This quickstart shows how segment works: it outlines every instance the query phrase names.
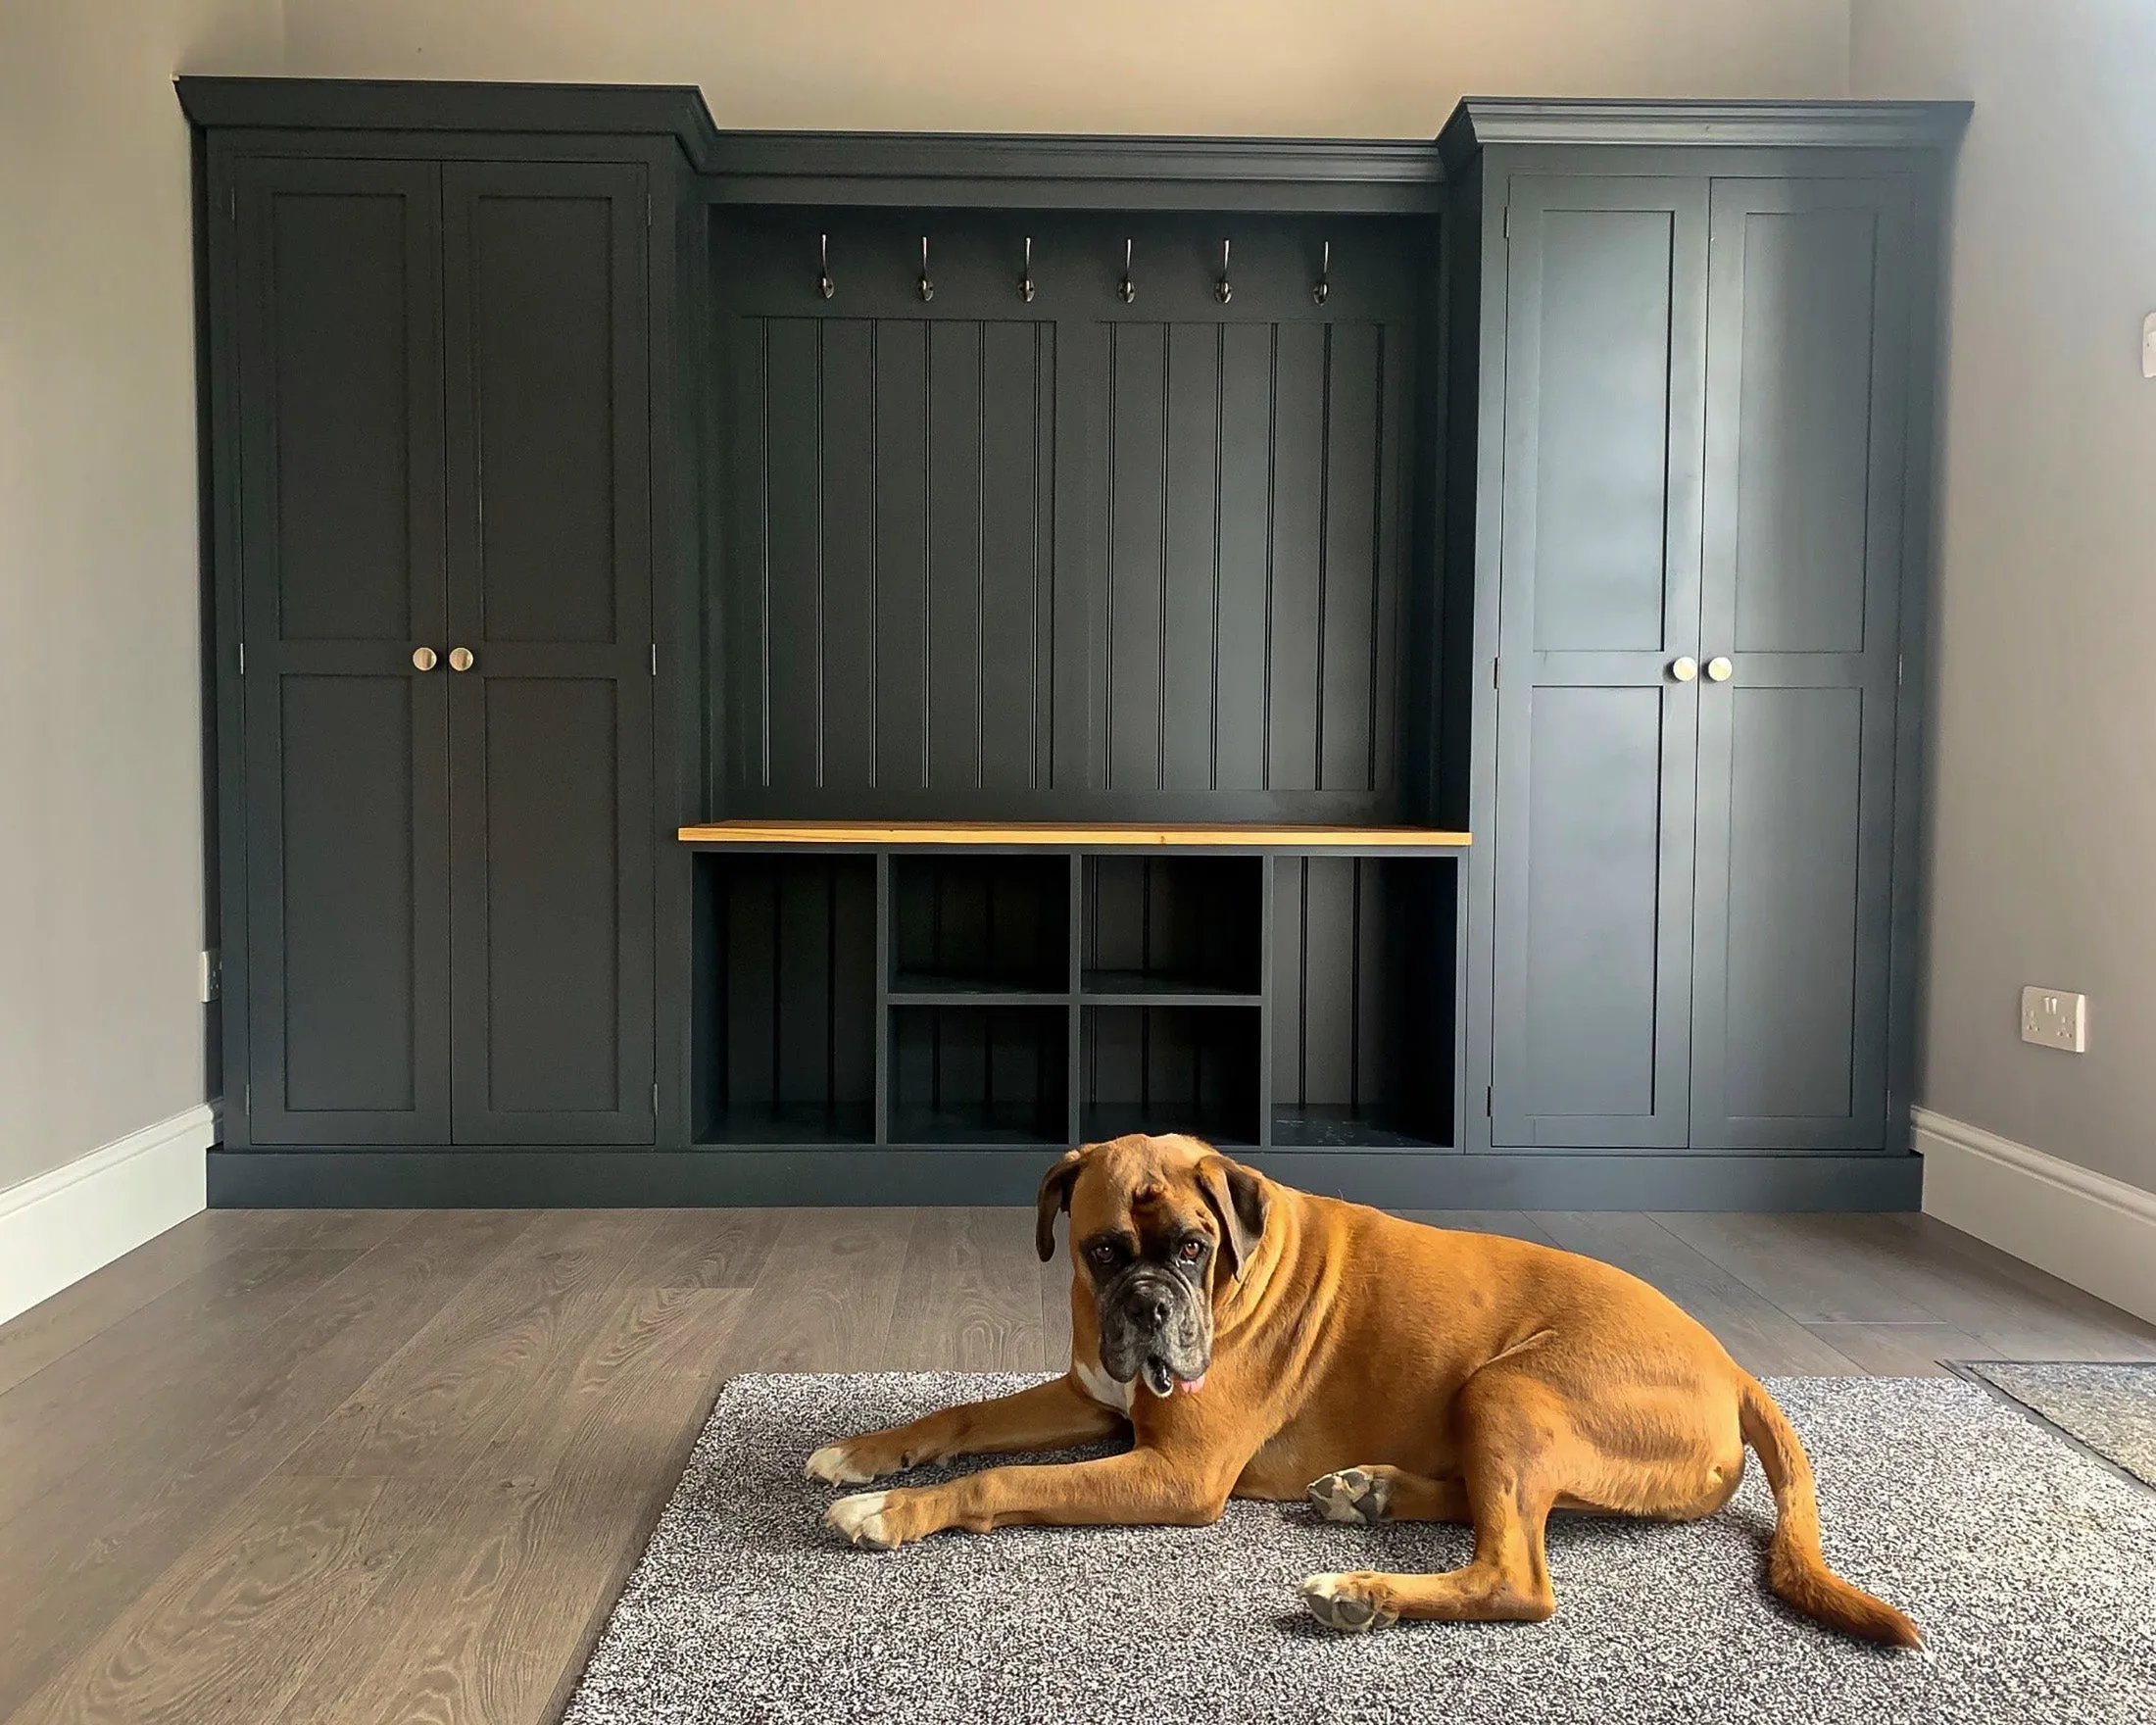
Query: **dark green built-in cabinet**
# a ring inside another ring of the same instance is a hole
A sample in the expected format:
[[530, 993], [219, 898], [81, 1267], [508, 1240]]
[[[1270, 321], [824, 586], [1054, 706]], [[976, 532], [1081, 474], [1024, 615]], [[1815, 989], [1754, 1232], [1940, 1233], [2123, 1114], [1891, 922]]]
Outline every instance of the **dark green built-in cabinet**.
[[[1957, 105], [1466, 102], [1435, 144], [722, 133], [685, 90], [181, 79], [198, 148], [206, 514], [225, 1100], [211, 1187], [218, 1203], [1014, 1202], [1051, 1150], [1097, 1131], [1193, 1126], [1297, 1183], [1412, 1208], [1909, 1205], [1919, 1185], [1907, 1143], [1939, 257]], [[1142, 859], [1106, 847], [683, 845], [677, 826], [741, 818], [1323, 823], [1430, 829], [1429, 845], [1208, 844]]]

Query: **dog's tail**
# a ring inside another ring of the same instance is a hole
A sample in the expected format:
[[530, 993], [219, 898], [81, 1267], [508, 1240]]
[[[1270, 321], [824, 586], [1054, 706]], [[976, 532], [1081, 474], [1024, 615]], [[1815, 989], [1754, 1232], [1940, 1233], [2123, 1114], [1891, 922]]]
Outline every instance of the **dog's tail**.
[[1822, 1548], [1813, 1471], [1796, 1433], [1777, 1404], [1754, 1378], [1740, 1373], [1740, 1427], [1745, 1443], [1758, 1454], [1777, 1505], [1777, 1521], [1769, 1549], [1767, 1578], [1772, 1591], [1797, 1610], [1853, 1637], [1896, 1647], [1921, 1648], [1922, 1636], [1914, 1622], [1898, 1609], [1851, 1585], [1829, 1568]]

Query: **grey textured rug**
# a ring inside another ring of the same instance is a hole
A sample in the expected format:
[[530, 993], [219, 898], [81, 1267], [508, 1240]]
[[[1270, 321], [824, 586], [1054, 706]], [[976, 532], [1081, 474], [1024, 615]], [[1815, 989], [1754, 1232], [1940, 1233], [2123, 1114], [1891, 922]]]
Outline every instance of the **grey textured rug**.
[[1972, 1361], [1965, 1367], [2151, 1486], [2156, 1488], [2156, 1363], [2110, 1363]]
[[1304, 1505], [1234, 1503], [1218, 1526], [1194, 1529], [1004, 1529], [980, 1538], [953, 1532], [881, 1555], [842, 1546], [818, 1522], [835, 1490], [802, 1477], [808, 1451], [838, 1437], [1034, 1381], [1003, 1375], [745, 1376], [728, 1385], [565, 1712], [566, 1725], [714, 1725], [721, 1721], [1239, 1721], [1353, 1720], [1654, 1725], [1729, 1720], [1754, 1725], [1896, 1725], [1937, 1721], [2143, 1725], [2156, 1718], [2156, 1499], [1970, 1383], [1957, 1380], [1795, 1379], [1773, 1383], [1820, 1471], [1828, 1554], [1845, 1575], [1910, 1610], [1931, 1638], [1924, 1655], [1852, 1646], [1790, 1614], [1762, 1591], [1758, 1565], [1772, 1507], [1754, 1461], [1729, 1509], [1689, 1527], [1557, 1516], [1548, 1542], [1560, 1611], [1543, 1626], [1410, 1624], [1356, 1638], [1324, 1630], [1301, 1611], [1295, 1585], [1312, 1570], [1452, 1567], [1466, 1557], [1465, 1530], [1418, 1523], [1360, 1528], [1322, 1522]]

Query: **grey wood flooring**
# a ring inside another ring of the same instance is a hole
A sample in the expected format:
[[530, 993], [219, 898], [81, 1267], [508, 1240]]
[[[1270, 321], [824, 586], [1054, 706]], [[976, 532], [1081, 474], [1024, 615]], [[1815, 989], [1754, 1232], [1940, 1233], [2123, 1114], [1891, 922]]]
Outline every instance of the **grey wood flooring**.
[[[556, 1715], [724, 1376], [741, 1370], [1054, 1369], [1068, 1356], [1067, 1264], [1039, 1265], [1025, 1209], [826, 1209], [711, 1211], [212, 1212], [198, 1216], [0, 1329], [0, 1717], [16, 1721], [535, 1725]], [[2156, 1358], [2156, 1329], [1925, 1216], [1431, 1212], [1422, 1219], [1535, 1238], [1611, 1260], [1667, 1290], [1759, 1374], [1931, 1374], [1955, 1357]]]

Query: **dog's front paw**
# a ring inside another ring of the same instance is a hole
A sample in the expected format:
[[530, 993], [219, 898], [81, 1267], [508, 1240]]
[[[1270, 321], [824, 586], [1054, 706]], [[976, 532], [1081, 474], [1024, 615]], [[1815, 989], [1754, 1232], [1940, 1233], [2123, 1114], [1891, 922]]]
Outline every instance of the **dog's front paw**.
[[823, 1516], [824, 1523], [856, 1546], [880, 1551], [890, 1550], [903, 1543], [907, 1536], [901, 1531], [901, 1519], [892, 1501], [896, 1495], [888, 1491], [851, 1495], [835, 1502]]
[[1356, 1467], [1329, 1474], [1309, 1484], [1305, 1494], [1327, 1521], [1372, 1525], [1383, 1519], [1392, 1496], [1392, 1481], [1376, 1469]]
[[807, 1476], [835, 1485], [849, 1485], [868, 1483], [879, 1476], [879, 1471], [865, 1456], [858, 1454], [857, 1444], [844, 1443], [820, 1448], [808, 1457], [805, 1469]]
[[1388, 1586], [1378, 1577], [1367, 1572], [1312, 1574], [1300, 1584], [1300, 1594], [1313, 1616], [1330, 1628], [1348, 1633], [1361, 1633], [1396, 1623], [1399, 1611]]

